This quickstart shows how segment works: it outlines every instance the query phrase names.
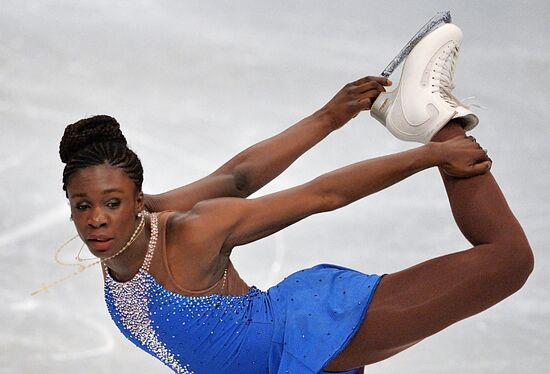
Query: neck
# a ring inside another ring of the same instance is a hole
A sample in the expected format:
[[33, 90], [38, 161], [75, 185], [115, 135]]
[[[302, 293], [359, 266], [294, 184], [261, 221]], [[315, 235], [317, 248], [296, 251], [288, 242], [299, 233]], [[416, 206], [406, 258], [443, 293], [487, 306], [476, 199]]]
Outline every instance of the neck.
[[[111, 275], [117, 280], [123, 282], [131, 279], [139, 270], [143, 263], [148, 247], [150, 235], [150, 219], [146, 217], [145, 227], [133, 243], [119, 255], [111, 259], [104, 262], [104, 263], [110, 270]], [[136, 220], [136, 228], [140, 221]]]

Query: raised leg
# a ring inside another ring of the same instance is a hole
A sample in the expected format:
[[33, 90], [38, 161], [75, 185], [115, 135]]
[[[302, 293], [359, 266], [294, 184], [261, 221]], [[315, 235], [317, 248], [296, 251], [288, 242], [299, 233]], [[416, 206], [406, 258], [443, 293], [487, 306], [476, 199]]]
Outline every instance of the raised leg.
[[[511, 211], [491, 172], [464, 180], [451, 177], [440, 170], [456, 223], [464, 235], [474, 245], [470, 249], [432, 259], [396, 273], [387, 275], [381, 280], [370, 306], [364, 323], [344, 351], [326, 366], [326, 371], [342, 371], [383, 360], [403, 350], [457, 322], [487, 309], [520, 289], [533, 269], [533, 255], [523, 230]], [[433, 141], [442, 141], [464, 133], [462, 127], [456, 123], [451, 122], [433, 137]]]

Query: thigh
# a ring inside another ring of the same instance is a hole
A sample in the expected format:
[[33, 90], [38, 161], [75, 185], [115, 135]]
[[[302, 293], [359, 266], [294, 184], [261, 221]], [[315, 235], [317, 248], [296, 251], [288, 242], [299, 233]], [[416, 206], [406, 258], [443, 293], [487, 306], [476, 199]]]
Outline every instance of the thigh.
[[432, 259], [396, 273], [386, 275], [381, 280], [376, 290], [363, 323], [346, 348], [324, 368], [329, 371], [343, 370], [380, 361], [404, 350], [431, 335], [462, 319], [466, 318], [487, 308], [506, 297], [509, 293], [502, 275], [506, 273], [505, 264], [499, 264], [498, 256], [493, 246], [488, 244], [475, 247], [471, 249]]

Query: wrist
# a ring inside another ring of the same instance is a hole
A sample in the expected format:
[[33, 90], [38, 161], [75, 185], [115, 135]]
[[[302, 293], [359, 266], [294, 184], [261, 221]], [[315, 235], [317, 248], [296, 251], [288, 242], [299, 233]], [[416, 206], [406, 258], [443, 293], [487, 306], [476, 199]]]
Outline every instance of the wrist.
[[442, 144], [438, 142], [429, 142], [423, 146], [426, 150], [427, 155], [430, 166], [440, 166], [444, 161], [443, 155]]
[[337, 130], [343, 126], [346, 122], [340, 118], [326, 106], [325, 106], [313, 114], [318, 116], [319, 120], [323, 122], [326, 127], [331, 131]]

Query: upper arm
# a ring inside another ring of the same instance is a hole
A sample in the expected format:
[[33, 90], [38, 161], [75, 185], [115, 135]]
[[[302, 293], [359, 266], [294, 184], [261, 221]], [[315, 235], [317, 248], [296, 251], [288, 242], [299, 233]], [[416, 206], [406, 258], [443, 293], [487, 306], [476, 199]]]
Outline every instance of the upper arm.
[[310, 215], [329, 210], [331, 205], [321, 191], [316, 191], [314, 183], [310, 182], [299, 186], [253, 199], [231, 198], [222, 198], [199, 202], [192, 210], [203, 231], [211, 235], [219, 236], [220, 248], [230, 248], [248, 243], [269, 235]]
[[244, 194], [242, 177], [233, 173], [223, 173], [218, 171], [199, 180], [189, 184], [164, 193], [153, 195], [145, 194], [145, 205], [148, 211], [155, 212], [170, 210], [184, 212], [189, 210], [196, 204], [201, 201], [221, 197], [243, 197]]

